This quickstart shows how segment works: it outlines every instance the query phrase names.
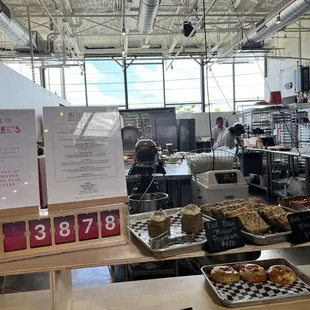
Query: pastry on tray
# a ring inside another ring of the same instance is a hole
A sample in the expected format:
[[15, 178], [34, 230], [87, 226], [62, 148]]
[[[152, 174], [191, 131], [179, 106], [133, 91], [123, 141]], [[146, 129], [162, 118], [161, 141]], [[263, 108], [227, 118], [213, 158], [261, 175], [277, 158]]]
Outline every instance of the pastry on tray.
[[228, 218], [236, 217], [238, 215], [244, 213], [250, 212], [250, 210], [246, 207], [241, 207], [236, 210], [232, 211], [228, 211], [224, 212], [224, 216]]
[[148, 231], [150, 238], [153, 238], [164, 233], [165, 232], [170, 232], [170, 219], [167, 215], [165, 211], [161, 210], [157, 210], [152, 214], [149, 222], [148, 223]]
[[266, 207], [260, 210], [259, 213], [260, 215], [267, 223], [272, 225], [273, 224], [272, 219], [274, 216], [282, 214], [286, 215], [286, 211], [284, 211], [281, 207], [275, 206], [266, 206]]
[[262, 283], [266, 281], [267, 279], [267, 274], [264, 268], [256, 264], [244, 264], [240, 266], [239, 271], [241, 278], [245, 281], [252, 283]]
[[281, 214], [275, 215], [271, 217], [270, 218], [270, 222], [273, 228], [277, 229], [276, 230], [284, 232], [292, 230], [291, 229], [291, 228], [288, 221], [286, 212], [285, 214]]
[[193, 233], [197, 234], [198, 233], [202, 230], [203, 226], [201, 209], [196, 205], [192, 204], [190, 204], [181, 209], [181, 228], [183, 232], [188, 233]]
[[276, 283], [284, 285], [292, 285], [297, 279], [297, 277], [294, 271], [290, 268], [284, 265], [272, 265], [267, 271], [268, 279], [273, 282]]
[[204, 204], [200, 206], [201, 212], [204, 214], [212, 217], [213, 215], [212, 210], [218, 206], [218, 204], [216, 203], [210, 203], [208, 204]]
[[241, 227], [241, 229], [247, 232], [258, 235], [264, 234], [268, 232], [270, 228], [270, 226], [261, 218], [257, 212], [253, 211], [251, 212], [239, 214], [236, 216]]
[[225, 284], [227, 284], [237, 282], [240, 280], [240, 275], [233, 267], [229, 266], [217, 266], [212, 269], [210, 274], [211, 278], [214, 282]]

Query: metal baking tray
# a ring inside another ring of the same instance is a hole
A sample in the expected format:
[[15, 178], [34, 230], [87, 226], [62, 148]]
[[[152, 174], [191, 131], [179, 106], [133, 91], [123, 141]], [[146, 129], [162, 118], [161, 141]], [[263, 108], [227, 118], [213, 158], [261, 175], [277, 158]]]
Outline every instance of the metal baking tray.
[[[257, 235], [241, 230], [241, 232], [245, 239], [250, 242], [256, 245], [267, 245], [288, 241], [292, 233], [291, 231], [286, 232], [274, 233], [262, 235]], [[214, 220], [216, 219], [207, 215], [203, 214], [203, 217], [210, 220]]]
[[[206, 236], [204, 230], [203, 230], [188, 241], [180, 244], [176, 243], [172, 245], [167, 245], [162, 248], [158, 249], [153, 249], [151, 246], [151, 241], [148, 234], [148, 230], [147, 225], [153, 212], [130, 215], [130, 230], [131, 234], [137, 238], [144, 246], [152, 252], [155, 257], [159, 258], [163, 258], [180, 254], [193, 251], [201, 250], [203, 245], [206, 241]], [[181, 231], [181, 217], [180, 212], [181, 208], [166, 209], [165, 211], [171, 220], [170, 235], [171, 238], [177, 238], [181, 239], [184, 237], [191, 236], [190, 234], [186, 234]], [[209, 220], [203, 217], [203, 221], [207, 221]]]
[[236, 263], [230, 263], [224, 265], [231, 266], [238, 271], [241, 264], [252, 263], [257, 264], [265, 268], [266, 270], [273, 265], [285, 265], [291, 268], [296, 273], [298, 280], [292, 285], [284, 285], [276, 284], [268, 280], [263, 283], [251, 283], [241, 280], [235, 283], [229, 284], [222, 284], [213, 282], [209, 276], [212, 269], [216, 266], [220, 266], [220, 264], [202, 267], [201, 270], [206, 279], [206, 282], [210, 288], [223, 305], [230, 308], [237, 307], [254, 306], [252, 305], [267, 304], [295, 300], [306, 299], [310, 298], [310, 278], [287, 260], [280, 258], [257, 261], [251, 261]]

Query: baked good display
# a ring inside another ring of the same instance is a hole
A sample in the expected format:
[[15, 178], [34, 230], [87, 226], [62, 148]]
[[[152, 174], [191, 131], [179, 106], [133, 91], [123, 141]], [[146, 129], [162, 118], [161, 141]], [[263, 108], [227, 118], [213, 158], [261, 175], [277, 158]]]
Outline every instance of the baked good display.
[[228, 211], [224, 212], [224, 216], [228, 218], [236, 217], [239, 214], [250, 212], [249, 208], [245, 207], [241, 207], [236, 210], [232, 211]]
[[310, 195], [302, 195], [298, 196], [288, 197], [278, 199], [278, 203], [282, 206], [283, 206], [300, 211], [309, 210], [310, 208]]
[[245, 281], [252, 283], [262, 283], [266, 281], [267, 279], [267, 274], [264, 268], [256, 264], [244, 264], [240, 266], [239, 271], [241, 278]]
[[150, 238], [153, 238], [164, 233], [165, 232], [169, 232], [170, 230], [170, 219], [167, 215], [165, 211], [161, 210], [157, 210], [152, 214], [149, 222], [148, 223], [148, 231]]
[[241, 227], [241, 229], [245, 231], [253, 234], [257, 234], [259, 235], [267, 233], [269, 231], [270, 227], [259, 215], [256, 211], [251, 211], [251, 212], [239, 214], [236, 217]]
[[212, 269], [210, 274], [211, 278], [214, 282], [225, 284], [227, 284], [237, 282], [240, 280], [240, 275], [233, 267], [229, 266], [217, 266]]
[[284, 265], [272, 265], [267, 271], [268, 279], [273, 282], [276, 283], [284, 285], [292, 285], [297, 279], [297, 277], [294, 271], [290, 268]]
[[274, 228], [278, 231], [284, 232], [292, 230], [291, 229], [287, 216], [287, 215], [285, 212], [284, 214], [280, 214], [270, 217], [270, 222]]
[[260, 216], [268, 223], [271, 224], [273, 223], [269, 223], [271, 218], [277, 215], [284, 214], [286, 215], [286, 213], [281, 207], [277, 206], [266, 206], [266, 207], [260, 210], [259, 212]]
[[181, 209], [181, 228], [183, 232], [188, 233], [193, 233], [197, 234], [202, 230], [203, 226], [201, 209], [196, 205], [192, 204], [190, 204]]

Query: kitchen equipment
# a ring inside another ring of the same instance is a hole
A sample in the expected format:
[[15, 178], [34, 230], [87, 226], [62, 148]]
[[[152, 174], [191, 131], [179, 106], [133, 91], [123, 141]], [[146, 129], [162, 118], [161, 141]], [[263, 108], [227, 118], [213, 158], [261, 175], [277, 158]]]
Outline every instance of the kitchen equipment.
[[237, 199], [243, 199], [248, 200], [248, 186], [242, 173], [238, 170], [218, 170], [214, 171], [210, 171], [203, 173], [197, 174], [196, 177], [192, 177], [192, 199], [194, 204], [201, 205], [207, 203], [219, 202], [224, 200]]
[[144, 195], [139, 193], [136, 193], [129, 196], [129, 203], [130, 213], [139, 213], [155, 211], [161, 209], [165, 209], [167, 208], [168, 198], [168, 194], [161, 192], [158, 192], [154, 193], [145, 193]]
[[273, 265], [285, 265], [292, 269], [296, 274], [298, 278], [294, 284], [289, 286], [276, 284], [270, 281], [269, 280], [263, 283], [249, 283], [242, 280], [231, 284], [222, 284], [213, 282], [209, 276], [212, 269], [217, 265], [205, 266], [201, 268], [201, 270], [206, 279], [207, 284], [224, 306], [229, 307], [241, 307], [280, 302], [310, 298], [310, 278], [285, 259], [277, 258], [279, 259], [274, 259], [258, 261], [250, 261], [239, 263], [231, 263], [226, 265], [231, 266], [238, 271], [241, 264], [251, 263], [258, 264], [266, 270]]
[[[170, 237], [164, 236], [162, 237], [167, 238], [162, 241], [155, 239], [156, 243], [152, 242], [148, 234], [148, 223], [152, 214], [152, 212], [130, 215], [130, 230], [131, 234], [139, 240], [148, 250], [152, 252], [155, 257], [159, 258], [163, 258], [183, 253], [194, 251], [201, 250], [202, 246], [205, 242], [206, 238], [204, 230], [202, 230], [199, 234], [195, 235], [190, 234], [186, 234], [181, 231], [181, 217], [180, 212], [181, 208], [175, 208], [166, 210], [167, 215], [170, 217], [171, 224], [170, 231]], [[158, 248], [158, 242], [163, 245], [163, 248]], [[203, 221], [208, 221], [208, 219], [203, 219]]]

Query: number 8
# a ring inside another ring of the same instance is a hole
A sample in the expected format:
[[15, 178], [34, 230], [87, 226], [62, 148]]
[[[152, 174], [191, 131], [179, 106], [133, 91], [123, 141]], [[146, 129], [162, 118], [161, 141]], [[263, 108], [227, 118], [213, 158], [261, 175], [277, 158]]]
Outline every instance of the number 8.
[[64, 221], [65, 222], [61, 222], [59, 225], [60, 231], [59, 233], [61, 237], [65, 237], [69, 236], [70, 232], [70, 228], [69, 230], [70, 224], [68, 222]]
[[105, 227], [107, 230], [111, 230], [115, 229], [116, 224], [115, 223], [115, 217], [111, 215], [107, 216], [105, 220], [106, 224]]

